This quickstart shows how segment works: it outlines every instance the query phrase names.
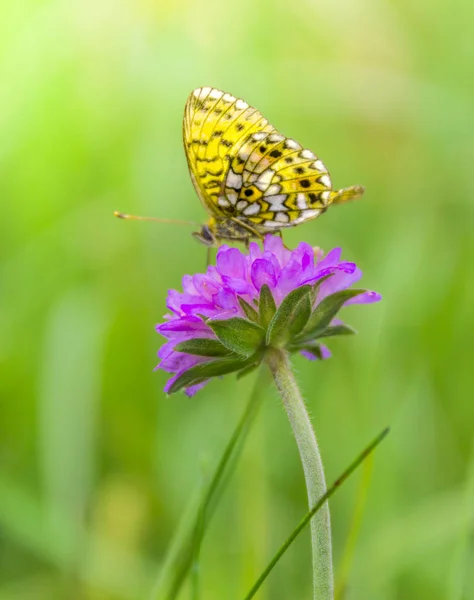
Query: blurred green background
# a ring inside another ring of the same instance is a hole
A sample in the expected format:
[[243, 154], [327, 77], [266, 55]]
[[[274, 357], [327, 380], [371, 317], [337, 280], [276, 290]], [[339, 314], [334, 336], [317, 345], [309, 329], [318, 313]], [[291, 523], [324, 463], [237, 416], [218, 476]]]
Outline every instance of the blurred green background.
[[[348, 577], [347, 600], [474, 599], [474, 454], [473, 349], [474, 312], [472, 167], [474, 159], [473, 5], [469, 3], [306, 0], [175, 1], [145, 0], [3, 0], [0, 7], [0, 174], [1, 229], [0, 352], [1, 371], [0, 458], [0, 600], [60, 599], [121, 600], [148, 598], [170, 540], [189, 499], [214, 466], [251, 392], [254, 379], [214, 381], [195, 398], [163, 396], [166, 374], [153, 372], [161, 339], [153, 330], [165, 312], [166, 289], [179, 287], [182, 274], [203, 271], [206, 257], [185, 226], [122, 222], [113, 218], [113, 210], [171, 218], [206, 219], [188, 176], [181, 139], [182, 111], [190, 90], [203, 84], [221, 88], [255, 105], [280, 130], [315, 151], [329, 167], [336, 188], [361, 182], [368, 189], [362, 201], [330, 210], [324, 217], [288, 232], [288, 245], [304, 240], [327, 249], [338, 246], [364, 270], [363, 284], [384, 294], [382, 304], [347, 308], [343, 317], [360, 331], [359, 336], [330, 343], [335, 356], [322, 365], [294, 359], [320, 443], [330, 482], [380, 429], [390, 423], [393, 431], [377, 453], [355, 550], [344, 568], [343, 558], [362, 476], [359, 472], [331, 501], [337, 579]], [[206, 538], [202, 567], [203, 598], [239, 600], [307, 508], [303, 476], [289, 425], [274, 390], [265, 388], [265, 404]], [[311, 596], [309, 531], [305, 532], [279, 564], [257, 597], [261, 600], [303, 599]]]

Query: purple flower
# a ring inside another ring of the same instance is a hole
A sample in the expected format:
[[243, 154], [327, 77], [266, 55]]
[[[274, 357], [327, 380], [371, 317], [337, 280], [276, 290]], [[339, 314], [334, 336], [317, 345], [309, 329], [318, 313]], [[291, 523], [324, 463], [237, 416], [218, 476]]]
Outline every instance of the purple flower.
[[377, 302], [381, 297], [376, 292], [348, 289], [362, 277], [362, 273], [353, 262], [341, 261], [341, 249], [334, 249], [324, 256], [305, 243], [300, 243], [295, 250], [286, 249], [278, 236], [266, 235], [262, 250], [257, 243], [251, 243], [247, 254], [224, 245], [219, 248], [215, 266], [209, 266], [205, 274], [187, 275], [183, 277], [183, 293], [170, 289], [167, 300], [168, 314], [164, 316], [165, 322], [157, 326], [157, 331], [168, 340], [157, 353], [161, 361], [157, 367], [174, 375], [165, 385], [165, 391], [171, 393], [183, 388], [190, 397], [212, 377], [249, 368], [262, 360], [266, 348], [273, 346], [299, 352], [311, 359], [326, 359], [331, 353], [319, 340], [324, 337], [355, 333], [335, 317], [341, 306], [355, 303], [362, 304]]

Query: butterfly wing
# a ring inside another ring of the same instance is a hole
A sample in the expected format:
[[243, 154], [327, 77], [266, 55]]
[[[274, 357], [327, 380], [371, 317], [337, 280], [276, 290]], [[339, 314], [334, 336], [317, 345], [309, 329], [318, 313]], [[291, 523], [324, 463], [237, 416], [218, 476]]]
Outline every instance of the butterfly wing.
[[324, 212], [331, 203], [342, 203], [362, 195], [363, 189], [360, 185], [333, 192], [329, 172], [321, 160], [311, 151], [303, 148], [295, 141], [281, 134], [255, 109], [242, 100], [214, 88], [204, 87], [193, 90], [186, 104], [183, 125], [183, 137], [189, 169], [194, 186], [207, 211], [220, 219], [231, 219], [247, 225], [250, 229], [260, 234], [286, 227], [291, 227], [315, 218]]
[[251, 107], [244, 101], [214, 88], [204, 87], [193, 91], [186, 102], [183, 124], [183, 136], [188, 166], [195, 189], [207, 211], [211, 214], [219, 216], [227, 216], [232, 205], [226, 194], [233, 199], [241, 179], [230, 174], [230, 166], [232, 159], [246, 142], [251, 133], [260, 131], [269, 132], [274, 130], [257, 110]]

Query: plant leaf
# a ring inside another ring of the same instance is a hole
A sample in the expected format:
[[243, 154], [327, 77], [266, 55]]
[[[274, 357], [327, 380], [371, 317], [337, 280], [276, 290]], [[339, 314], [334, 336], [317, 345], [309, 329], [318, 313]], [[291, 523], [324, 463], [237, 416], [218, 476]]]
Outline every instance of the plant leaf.
[[194, 355], [212, 357], [230, 357], [234, 354], [225, 346], [219, 340], [206, 338], [196, 338], [179, 343], [174, 348], [175, 351]]
[[311, 310], [309, 295], [313, 286], [308, 285], [304, 285], [292, 291], [285, 297], [273, 318], [268, 328], [266, 337], [267, 345], [279, 347], [283, 346], [290, 338], [303, 328], [310, 316]]
[[303, 343], [296, 343], [288, 345], [288, 350], [291, 352], [296, 352], [305, 351], [310, 353], [316, 358], [320, 360], [324, 360], [323, 359], [321, 348], [319, 343], [314, 342], [307, 342]]
[[[251, 364], [251, 361], [247, 361], [241, 358], [218, 358], [218, 359], [199, 364], [187, 370], [179, 377], [175, 381], [169, 389], [168, 394], [175, 393], [183, 388], [191, 386], [210, 378], [220, 376], [237, 371]], [[254, 360], [252, 356], [252, 361]]]
[[259, 322], [262, 327], [266, 329], [270, 323], [274, 316], [276, 312], [276, 305], [271, 291], [268, 285], [264, 284], [261, 288], [260, 292], [259, 309]]
[[331, 321], [336, 315], [345, 302], [367, 291], [363, 289], [347, 289], [335, 293], [323, 299], [318, 305], [310, 317], [303, 332], [297, 337], [297, 341], [306, 341], [313, 340], [320, 336], [323, 331], [329, 326]]
[[330, 273], [319, 279], [312, 285], [311, 298], [311, 305], [313, 306], [316, 299], [321, 285], [327, 280], [332, 277], [335, 273]]
[[353, 328], [348, 325], [344, 324], [337, 325], [329, 326], [321, 333], [316, 337], [318, 338], [340, 336], [354, 335], [358, 332]]
[[213, 330], [224, 346], [242, 356], [248, 357], [254, 354], [262, 345], [265, 337], [265, 330], [254, 322], [236, 317], [224, 320], [208, 320], [207, 323]]
[[242, 298], [239, 295], [237, 298], [240, 305], [245, 314], [246, 314], [247, 318], [256, 323], [258, 322], [258, 314], [256, 310], [247, 302]]

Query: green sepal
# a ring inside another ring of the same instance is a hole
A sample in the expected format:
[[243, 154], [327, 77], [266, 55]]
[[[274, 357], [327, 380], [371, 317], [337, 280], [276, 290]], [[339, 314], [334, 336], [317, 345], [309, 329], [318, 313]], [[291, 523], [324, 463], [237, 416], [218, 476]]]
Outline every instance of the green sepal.
[[240, 355], [244, 357], [249, 357], [259, 350], [263, 344], [265, 336], [265, 330], [257, 324], [242, 318], [237, 317], [224, 320], [208, 320], [207, 323], [213, 330], [224, 346]]
[[285, 297], [268, 327], [267, 331], [266, 340], [267, 344], [276, 347], [281, 347], [304, 327], [311, 313], [310, 294], [312, 285], [304, 285], [292, 291]]
[[259, 309], [258, 319], [261, 326], [266, 329], [272, 320], [277, 310], [274, 298], [268, 284], [263, 284], [260, 290]]
[[298, 348], [298, 351], [305, 350], [314, 356], [314, 358], [318, 358], [319, 360], [323, 360], [323, 355], [320, 344], [307, 344]]
[[199, 356], [214, 357], [229, 357], [234, 354], [225, 346], [219, 340], [206, 338], [197, 338], [181, 342], [174, 347], [174, 350], [180, 352]]
[[198, 384], [207, 379], [224, 375], [238, 371], [252, 363], [250, 361], [240, 358], [221, 358], [196, 365], [186, 371], [179, 377], [173, 383], [168, 391], [168, 395], [174, 393], [186, 387]]
[[363, 289], [347, 289], [335, 293], [323, 299], [318, 305], [310, 317], [303, 332], [297, 336], [296, 341], [301, 342], [313, 340], [317, 338], [324, 332], [345, 302], [367, 291]]
[[315, 343], [306, 343], [301, 345], [293, 344], [288, 348], [290, 352], [295, 352], [306, 351], [312, 354], [317, 359], [323, 360], [321, 348], [319, 344]]
[[317, 280], [312, 286], [311, 294], [310, 297], [311, 301], [311, 305], [313, 306], [315, 302], [321, 285], [327, 280], [332, 277], [335, 273], [331, 273]]
[[245, 314], [246, 314], [247, 318], [256, 323], [258, 323], [259, 317], [258, 313], [257, 312], [254, 307], [253, 307], [242, 298], [238, 296], [237, 298], [240, 305]]
[[355, 329], [349, 326], [344, 324], [329, 326], [321, 333], [317, 337], [318, 339], [326, 337], [342, 336], [353, 335], [357, 333]]
[[295, 308], [295, 312], [294, 317], [290, 322], [288, 328], [287, 339], [291, 340], [293, 337], [302, 331], [311, 315], [312, 306], [310, 299], [311, 292], [303, 296], [297, 304]]

